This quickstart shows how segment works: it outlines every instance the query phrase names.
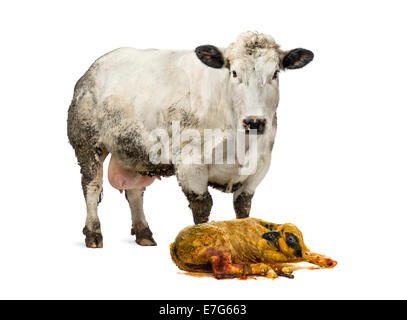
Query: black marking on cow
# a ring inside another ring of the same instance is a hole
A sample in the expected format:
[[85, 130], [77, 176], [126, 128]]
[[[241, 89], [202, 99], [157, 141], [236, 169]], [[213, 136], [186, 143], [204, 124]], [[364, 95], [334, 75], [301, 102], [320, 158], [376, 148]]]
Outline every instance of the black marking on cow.
[[198, 58], [206, 65], [213, 68], [222, 68], [225, 64], [225, 63], [222, 52], [216, 47], [212, 45], [201, 45], [203, 46], [198, 46], [195, 50], [195, 52]]
[[310, 50], [299, 48], [289, 51], [284, 57], [282, 63], [283, 67], [289, 69], [295, 69], [302, 68], [313, 60], [314, 56], [313, 52], [310, 51]]

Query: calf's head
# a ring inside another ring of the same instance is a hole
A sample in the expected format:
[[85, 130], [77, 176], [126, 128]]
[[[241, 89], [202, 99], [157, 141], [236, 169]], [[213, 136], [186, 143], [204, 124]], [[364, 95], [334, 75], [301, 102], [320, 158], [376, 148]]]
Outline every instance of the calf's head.
[[253, 32], [247, 32], [241, 34], [234, 43], [224, 50], [211, 45], [198, 46], [195, 50], [197, 56], [206, 66], [213, 68], [225, 68], [229, 71], [226, 81], [231, 103], [231, 107], [238, 123], [238, 128], [245, 129], [247, 133], [255, 133], [262, 134], [271, 127], [271, 118], [278, 104], [279, 98], [279, 70], [302, 68], [313, 60], [313, 53], [305, 49], [299, 48], [288, 51], [282, 51], [271, 36]]
[[336, 261], [324, 255], [311, 252], [304, 243], [303, 236], [300, 230], [294, 225], [290, 223], [279, 225], [270, 225], [270, 232], [264, 233], [262, 237], [270, 243], [271, 250], [275, 250], [283, 255], [285, 260], [290, 261], [300, 262], [302, 261], [307, 262], [326, 268], [333, 268], [337, 263]]

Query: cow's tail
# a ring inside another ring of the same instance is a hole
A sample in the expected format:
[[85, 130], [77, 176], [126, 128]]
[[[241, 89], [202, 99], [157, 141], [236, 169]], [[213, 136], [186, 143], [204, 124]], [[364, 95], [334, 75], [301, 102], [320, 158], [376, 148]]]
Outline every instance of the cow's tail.
[[206, 273], [210, 271], [204, 266], [202, 266], [196, 265], [198, 266], [183, 263], [179, 258], [177, 254], [177, 251], [175, 243], [172, 243], [170, 246], [170, 251], [171, 257], [173, 261], [177, 266], [180, 269], [184, 271], [191, 272], [204, 272]]

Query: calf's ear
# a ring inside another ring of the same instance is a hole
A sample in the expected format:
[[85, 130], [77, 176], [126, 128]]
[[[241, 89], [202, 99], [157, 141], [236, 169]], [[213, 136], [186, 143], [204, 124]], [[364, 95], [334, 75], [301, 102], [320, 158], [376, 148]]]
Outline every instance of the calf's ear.
[[282, 67], [288, 69], [295, 69], [302, 68], [313, 60], [314, 56], [313, 52], [309, 50], [301, 48], [297, 48], [289, 51], [284, 54], [282, 60]]
[[277, 231], [270, 231], [272, 232], [268, 232], [262, 235], [263, 238], [270, 241], [274, 242], [275, 241], [281, 237], [281, 233]]
[[206, 65], [213, 68], [221, 68], [225, 65], [225, 61], [222, 53], [217, 47], [210, 45], [203, 45], [196, 48], [195, 52], [198, 58]]

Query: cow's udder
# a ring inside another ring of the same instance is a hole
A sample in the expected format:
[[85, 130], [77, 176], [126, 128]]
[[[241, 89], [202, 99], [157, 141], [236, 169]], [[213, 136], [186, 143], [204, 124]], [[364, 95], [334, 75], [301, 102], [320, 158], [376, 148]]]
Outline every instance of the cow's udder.
[[145, 190], [145, 188], [153, 183], [155, 179], [160, 179], [159, 177], [153, 176], [154, 177], [140, 175], [139, 173], [123, 168], [112, 155], [109, 163], [108, 172], [108, 179], [110, 184], [121, 192], [127, 189], [136, 189]]

